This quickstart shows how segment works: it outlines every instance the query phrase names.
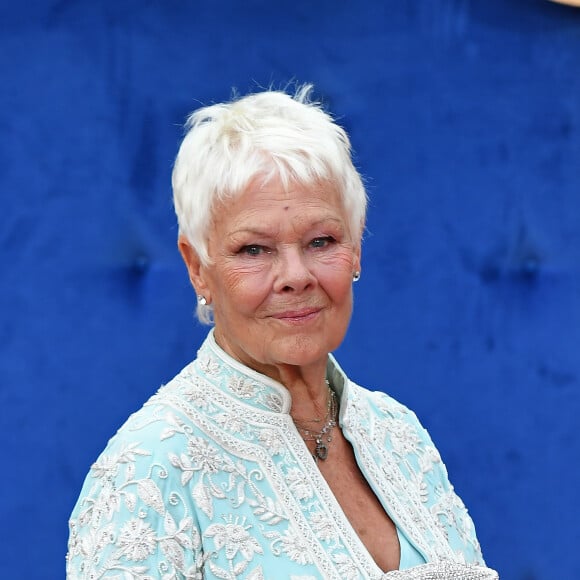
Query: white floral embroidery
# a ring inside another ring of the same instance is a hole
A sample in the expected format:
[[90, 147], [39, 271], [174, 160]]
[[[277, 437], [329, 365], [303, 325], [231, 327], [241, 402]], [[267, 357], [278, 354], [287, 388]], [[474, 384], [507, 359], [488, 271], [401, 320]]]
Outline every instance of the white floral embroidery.
[[[283, 577], [305, 580], [312, 578], [378, 580], [380, 572], [338, 506], [286, 413], [290, 403], [282, 388], [276, 388], [223, 357], [211, 334], [195, 361], [152, 397], [142, 410], [132, 416], [92, 467], [71, 520], [67, 568], [68, 579], [169, 580], [260, 580]], [[405, 407], [380, 393], [371, 393], [345, 380], [336, 366], [333, 381], [340, 381], [342, 428], [354, 447], [361, 469], [384, 504], [389, 505], [394, 519], [425, 558], [481, 563], [481, 558], [471, 519], [449, 483], [440, 456], [414, 417]]]
[[303, 471], [298, 468], [293, 468], [288, 470], [286, 478], [289, 488], [293, 491], [295, 496], [300, 500], [309, 499], [314, 496], [314, 491], [308, 479]]
[[309, 546], [303, 537], [291, 530], [287, 530], [274, 544], [278, 544], [278, 549], [281, 549], [283, 553], [287, 554], [291, 560], [301, 565], [311, 564], [313, 560], [309, 551]]
[[277, 393], [268, 392], [265, 397], [264, 402], [265, 406], [275, 412], [280, 412], [283, 407], [283, 401], [280, 395]]
[[280, 436], [275, 430], [271, 429], [261, 429], [258, 434], [258, 440], [269, 450], [272, 455], [280, 454], [286, 451], [286, 446], [283, 440]]
[[115, 476], [120, 464], [127, 464], [135, 461], [137, 456], [148, 456], [152, 455], [149, 451], [139, 448], [139, 443], [135, 442], [122, 448], [120, 452], [110, 455], [103, 454], [91, 467], [92, 475], [94, 477]]
[[255, 384], [250, 380], [243, 377], [237, 376], [231, 376], [228, 382], [228, 387], [231, 391], [234, 394], [242, 399], [249, 399], [255, 396], [257, 389]]
[[359, 578], [359, 572], [356, 567], [354, 562], [346, 554], [340, 553], [334, 556], [333, 558], [339, 572], [341, 578], [347, 579], [352, 579]]
[[213, 524], [208, 527], [204, 535], [210, 537], [214, 538], [216, 550], [220, 550], [225, 548], [225, 555], [228, 560], [232, 560], [237, 556], [238, 552], [247, 560], [251, 560], [255, 553], [262, 553], [263, 549], [254, 537], [250, 535], [249, 531], [253, 526], [245, 526], [239, 523], [237, 519], [230, 518], [226, 524]]
[[209, 409], [211, 405], [206, 393], [204, 389], [205, 385], [202, 379], [198, 377], [192, 377], [190, 382], [186, 382], [182, 391], [184, 398], [194, 406], [200, 409]]
[[339, 538], [335, 523], [327, 517], [325, 513], [319, 511], [312, 513], [311, 520], [313, 528], [320, 539], [325, 542], [337, 542]]
[[157, 538], [150, 525], [138, 519], [131, 519], [121, 527], [119, 538], [117, 545], [128, 559], [135, 561], [140, 561], [144, 560], [155, 551]]
[[402, 456], [415, 453], [417, 452], [420, 442], [421, 441], [414, 427], [410, 424], [401, 420], [395, 419], [387, 419], [385, 422], [385, 427], [390, 436], [394, 452]]
[[194, 471], [200, 470], [205, 473], [217, 473], [222, 466], [223, 460], [219, 451], [216, 447], [211, 445], [207, 440], [199, 437], [193, 437], [188, 440], [188, 447], [187, 449], [188, 455], [192, 462], [191, 465]]
[[222, 371], [222, 366], [219, 360], [212, 356], [211, 352], [204, 350], [200, 349], [200, 351], [198, 354], [198, 363], [202, 371], [209, 377], [215, 377], [219, 376]]
[[221, 413], [215, 417], [216, 422], [222, 427], [228, 431], [241, 434], [245, 430], [246, 424], [243, 419], [236, 415], [229, 413]]
[[419, 456], [419, 465], [422, 473], [424, 474], [429, 472], [433, 469], [434, 465], [441, 463], [441, 458], [437, 450], [431, 446], [427, 446], [424, 453]]
[[262, 567], [260, 566], [255, 569], [248, 574], [247, 579], [250, 580], [264, 580], [264, 577]]

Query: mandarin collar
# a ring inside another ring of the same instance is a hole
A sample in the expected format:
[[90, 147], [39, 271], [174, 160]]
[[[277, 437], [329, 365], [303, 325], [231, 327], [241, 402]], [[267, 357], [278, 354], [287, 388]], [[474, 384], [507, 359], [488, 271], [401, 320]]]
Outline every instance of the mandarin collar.
[[[283, 384], [269, 377], [250, 368], [228, 354], [216, 343], [213, 327], [198, 351], [198, 355], [195, 363], [211, 383], [242, 403], [267, 412], [289, 414], [292, 401], [290, 392]], [[329, 353], [327, 364], [326, 377], [340, 400], [342, 400], [347, 380], [345, 375], [333, 356]]]

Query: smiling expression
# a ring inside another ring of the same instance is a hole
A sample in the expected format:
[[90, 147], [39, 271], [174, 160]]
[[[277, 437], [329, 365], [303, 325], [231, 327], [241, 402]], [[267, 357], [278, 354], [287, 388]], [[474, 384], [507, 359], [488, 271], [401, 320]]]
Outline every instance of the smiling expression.
[[274, 376], [269, 367], [283, 365], [305, 366], [326, 363], [327, 354], [339, 346], [347, 329], [352, 310], [352, 273], [360, 268], [360, 236], [351, 234], [347, 216], [336, 192], [328, 185], [313, 187], [293, 185], [286, 191], [278, 181], [262, 185], [255, 182], [242, 194], [215, 207], [208, 243], [208, 250], [211, 260], [210, 265], [202, 265], [187, 242], [180, 238], [180, 247], [196, 290], [213, 304], [216, 342], [231, 356], [260, 372]]

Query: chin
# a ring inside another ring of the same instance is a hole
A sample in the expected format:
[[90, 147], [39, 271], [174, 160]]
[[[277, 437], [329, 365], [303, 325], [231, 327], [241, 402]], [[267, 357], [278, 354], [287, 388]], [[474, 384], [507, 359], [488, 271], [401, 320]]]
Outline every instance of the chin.
[[322, 359], [327, 357], [328, 353], [332, 350], [331, 345], [326, 341], [319, 337], [305, 336], [288, 337], [277, 344], [272, 344], [274, 357], [286, 364], [298, 366], [304, 366], [318, 362]]

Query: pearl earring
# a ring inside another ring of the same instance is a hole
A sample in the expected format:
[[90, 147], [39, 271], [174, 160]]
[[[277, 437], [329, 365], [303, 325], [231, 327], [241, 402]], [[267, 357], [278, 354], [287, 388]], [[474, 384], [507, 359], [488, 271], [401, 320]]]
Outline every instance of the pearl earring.
[[197, 298], [198, 304], [202, 306], [203, 306], [207, 305], [207, 301], [205, 297], [202, 295], [198, 295]]
[[353, 282], [356, 282], [360, 280], [361, 275], [360, 271], [355, 271], [353, 274]]

